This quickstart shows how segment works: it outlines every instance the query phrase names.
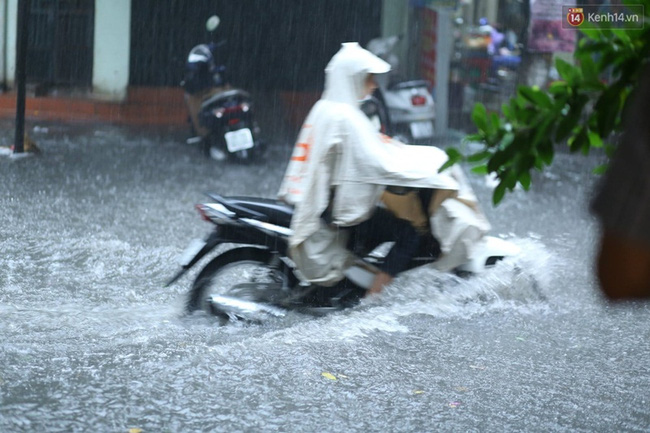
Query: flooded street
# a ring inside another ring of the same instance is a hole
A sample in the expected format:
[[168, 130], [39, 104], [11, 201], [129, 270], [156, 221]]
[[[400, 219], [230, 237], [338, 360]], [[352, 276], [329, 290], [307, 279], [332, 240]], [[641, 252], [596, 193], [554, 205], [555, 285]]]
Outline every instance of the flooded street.
[[[211, 226], [200, 219], [193, 205], [204, 199], [203, 192], [275, 197], [295, 137], [285, 131], [275, 131], [267, 160], [247, 166], [207, 160], [198, 149], [184, 143], [184, 131], [139, 131], [107, 126], [88, 127], [49, 125], [31, 132], [43, 154], [19, 160], [0, 159], [0, 432], [193, 432], [197, 431], [396, 432], [452, 431], [457, 432], [650, 432], [650, 305], [636, 304], [614, 307], [601, 300], [592, 271], [598, 226], [586, 210], [594, 179], [590, 172], [600, 159], [560, 153], [548, 174], [536, 175], [530, 192], [517, 191], [492, 209], [490, 183], [480, 177], [470, 177], [493, 227], [492, 234], [514, 240], [525, 252], [516, 261], [504, 262], [486, 274], [468, 280], [422, 268], [404, 275], [379, 299], [367, 300], [356, 308], [317, 319], [295, 313], [267, 324], [219, 327], [213, 320], [182, 316], [183, 297], [200, 267], [167, 289], [163, 285], [177, 270], [176, 259], [193, 238], [206, 236]], [[4, 128], [0, 146], [10, 146], [11, 129]]]

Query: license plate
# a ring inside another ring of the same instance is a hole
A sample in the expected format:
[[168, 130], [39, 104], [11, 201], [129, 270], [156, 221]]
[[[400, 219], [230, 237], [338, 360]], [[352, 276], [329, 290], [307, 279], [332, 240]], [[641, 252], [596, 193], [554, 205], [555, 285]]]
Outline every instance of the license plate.
[[412, 122], [410, 125], [411, 134], [415, 139], [424, 138], [428, 138], [433, 136], [433, 123], [430, 121], [420, 121], [416, 122]]
[[189, 263], [203, 247], [207, 243], [200, 239], [194, 239], [181, 255], [180, 255], [178, 259], [178, 263], [183, 267], [189, 264]]
[[251, 148], [254, 146], [254, 142], [251, 130], [247, 128], [242, 129], [225, 133], [225, 138], [229, 152], [235, 152]]

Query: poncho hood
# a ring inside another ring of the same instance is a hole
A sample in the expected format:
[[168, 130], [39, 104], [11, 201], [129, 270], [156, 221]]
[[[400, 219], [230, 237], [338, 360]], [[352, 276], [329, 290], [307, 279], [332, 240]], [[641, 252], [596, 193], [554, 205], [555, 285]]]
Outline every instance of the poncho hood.
[[359, 101], [365, 97], [364, 82], [367, 74], [380, 74], [388, 72], [391, 67], [388, 63], [363, 48], [356, 42], [342, 43], [342, 47], [329, 62], [325, 70], [326, 75], [324, 92], [322, 99], [334, 102], [340, 102], [355, 106], [359, 106]]

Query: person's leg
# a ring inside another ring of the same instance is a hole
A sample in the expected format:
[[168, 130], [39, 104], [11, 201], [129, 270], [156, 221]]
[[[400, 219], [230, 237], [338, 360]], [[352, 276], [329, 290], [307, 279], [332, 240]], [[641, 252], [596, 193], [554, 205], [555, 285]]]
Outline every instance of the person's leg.
[[368, 293], [378, 293], [385, 285], [389, 284], [397, 274], [407, 269], [410, 261], [417, 250], [420, 240], [420, 236], [410, 222], [397, 218], [386, 209], [378, 208], [370, 219], [352, 228], [350, 239], [352, 247], [362, 245], [366, 252], [385, 242], [394, 242], [393, 246], [387, 255], [383, 264], [379, 267], [381, 271], [377, 275]]
[[377, 273], [371, 287], [367, 291], [367, 295], [372, 295], [381, 293], [384, 287], [388, 285], [393, 281], [394, 277], [387, 273], [382, 271], [382, 272]]

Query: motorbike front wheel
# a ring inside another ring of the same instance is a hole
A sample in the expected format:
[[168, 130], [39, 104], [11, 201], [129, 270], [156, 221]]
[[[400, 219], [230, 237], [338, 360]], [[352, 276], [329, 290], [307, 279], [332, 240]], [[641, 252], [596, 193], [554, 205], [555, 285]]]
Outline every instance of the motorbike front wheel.
[[[281, 315], [281, 311], [272, 305], [289, 294], [294, 277], [273, 252], [265, 249], [253, 247], [239, 247], [227, 251], [214, 258], [199, 274], [195, 280], [188, 296], [186, 307], [186, 312], [203, 311], [231, 319], [244, 319], [248, 320], [257, 316], [274, 316]], [[213, 302], [216, 298], [220, 302]]]

